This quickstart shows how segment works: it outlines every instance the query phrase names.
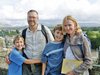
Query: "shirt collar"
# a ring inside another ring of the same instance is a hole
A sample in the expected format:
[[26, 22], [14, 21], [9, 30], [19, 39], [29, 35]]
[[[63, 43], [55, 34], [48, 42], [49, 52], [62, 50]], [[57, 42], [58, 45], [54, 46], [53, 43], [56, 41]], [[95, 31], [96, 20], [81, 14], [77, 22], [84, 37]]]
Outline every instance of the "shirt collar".
[[75, 34], [71, 42], [69, 43], [69, 36], [67, 36], [66, 41], [66, 42], [72, 45], [76, 45], [84, 43], [82, 42], [82, 38], [83, 34], [82, 33], [78, 35]]
[[[42, 25], [38, 24], [37, 29], [35, 31], [41, 30], [41, 26]], [[31, 31], [28, 26], [27, 31], [30, 32]]]

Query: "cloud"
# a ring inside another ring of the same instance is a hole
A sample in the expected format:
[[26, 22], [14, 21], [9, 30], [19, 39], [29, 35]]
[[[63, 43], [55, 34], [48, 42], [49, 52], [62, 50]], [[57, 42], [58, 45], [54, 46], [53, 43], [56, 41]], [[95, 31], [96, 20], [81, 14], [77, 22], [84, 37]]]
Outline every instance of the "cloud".
[[0, 19], [26, 19], [27, 13], [30, 9], [34, 9], [38, 11], [39, 13], [40, 20], [41, 19], [61, 19], [61, 20], [65, 17], [63, 16], [70, 15], [71, 15], [76, 18], [77, 21], [81, 21], [86, 22], [84, 21], [93, 22], [98, 22], [99, 24], [100, 18], [100, 10], [99, 12], [100, 8], [100, 0], [98, 0], [93, 4], [89, 4], [91, 3], [87, 0], [3, 0], [2, 3], [0, 1], [1, 6], [0, 4]]

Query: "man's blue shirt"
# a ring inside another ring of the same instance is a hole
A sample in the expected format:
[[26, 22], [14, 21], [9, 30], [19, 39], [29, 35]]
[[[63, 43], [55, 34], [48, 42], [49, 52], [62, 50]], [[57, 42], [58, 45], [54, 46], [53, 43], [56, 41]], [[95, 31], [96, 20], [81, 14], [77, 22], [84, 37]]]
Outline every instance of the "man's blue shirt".
[[54, 75], [61, 75], [61, 70], [63, 58], [63, 43], [61, 42], [52, 42], [48, 43], [45, 47], [44, 51], [42, 55], [42, 61], [43, 63], [47, 63], [48, 61], [49, 65], [48, 63], [45, 73], [45, 75], [49, 74]]
[[16, 48], [14, 48], [11, 52], [9, 58], [9, 59], [11, 62], [11, 63], [8, 68], [8, 72], [7, 75], [22, 75], [22, 63], [27, 59], [22, 56], [24, 54], [16, 50]]

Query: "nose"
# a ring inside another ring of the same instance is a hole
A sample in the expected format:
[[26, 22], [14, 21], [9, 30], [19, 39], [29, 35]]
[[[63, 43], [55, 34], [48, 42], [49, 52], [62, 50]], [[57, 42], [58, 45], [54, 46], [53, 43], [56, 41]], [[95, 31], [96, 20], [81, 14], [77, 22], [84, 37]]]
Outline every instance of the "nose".
[[21, 45], [21, 43], [17, 43], [20, 45]]
[[67, 26], [67, 29], [69, 29], [69, 26]]
[[61, 36], [61, 34], [58, 34], [58, 36]]
[[30, 18], [30, 20], [33, 20], [33, 18]]

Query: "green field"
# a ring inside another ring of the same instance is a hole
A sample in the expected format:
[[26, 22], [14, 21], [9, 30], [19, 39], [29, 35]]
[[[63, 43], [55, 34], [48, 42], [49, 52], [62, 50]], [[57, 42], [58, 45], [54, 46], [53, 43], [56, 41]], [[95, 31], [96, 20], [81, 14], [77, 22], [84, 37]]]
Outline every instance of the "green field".
[[[96, 34], [100, 32], [98, 31], [92, 31]], [[83, 31], [85, 33], [88, 31]]]

